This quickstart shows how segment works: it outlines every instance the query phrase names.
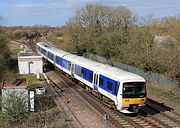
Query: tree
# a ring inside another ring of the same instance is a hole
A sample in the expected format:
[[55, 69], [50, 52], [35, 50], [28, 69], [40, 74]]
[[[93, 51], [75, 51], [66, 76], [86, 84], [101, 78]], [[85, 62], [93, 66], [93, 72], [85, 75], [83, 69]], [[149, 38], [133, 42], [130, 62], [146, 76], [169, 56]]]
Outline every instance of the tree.
[[[68, 28], [70, 37], [70, 42], [71, 50], [79, 52], [88, 52], [100, 55], [112, 60], [118, 61], [123, 63], [132, 65], [143, 69], [147, 71], [151, 71], [170, 76], [179, 79], [180, 75], [179, 71], [180, 69], [179, 58], [180, 26], [180, 21], [179, 16], [160, 18], [162, 19], [154, 19], [152, 15], [146, 16], [141, 18], [136, 16], [128, 9], [124, 7], [112, 7], [100, 5], [87, 4], [87, 5], [77, 11], [75, 15], [71, 18], [69, 20], [66, 24]], [[157, 46], [154, 40], [155, 36], [169, 36], [172, 40], [166, 43], [162, 47]]]
[[4, 19], [1, 15], [0, 17], [0, 63], [1, 61], [0, 66], [0, 72], [1, 70], [0, 74], [0, 78], [1, 78], [1, 74], [7, 69], [9, 60], [9, 51], [7, 45], [7, 36], [4, 31], [4, 28], [3, 30], [1, 26], [4, 22]]
[[0, 27], [5, 23], [7, 22], [5, 18], [4, 17], [0, 15]]
[[[69, 20], [66, 24], [68, 26], [70, 33], [69, 31], [71, 38], [71, 46], [73, 46], [75, 51], [82, 52], [86, 52], [99, 53], [102, 55], [104, 55], [109, 58], [113, 54], [118, 52], [114, 52], [115, 50], [119, 50], [115, 47], [120, 44], [127, 44], [129, 39], [129, 31], [133, 25], [135, 21], [135, 19], [131, 11], [128, 9], [124, 7], [111, 7], [99, 5], [87, 4], [86, 6], [82, 8], [77, 11], [75, 16], [70, 19]], [[98, 52], [100, 51], [98, 50], [102, 48], [102, 45], [106, 45], [108, 47], [103, 47], [103, 49], [105, 53], [101, 54], [103, 52]], [[116, 33], [117, 36], [112, 35], [111, 33]], [[115, 40], [116, 41], [111, 41], [111, 40]], [[120, 38], [115, 38], [118, 37]]]

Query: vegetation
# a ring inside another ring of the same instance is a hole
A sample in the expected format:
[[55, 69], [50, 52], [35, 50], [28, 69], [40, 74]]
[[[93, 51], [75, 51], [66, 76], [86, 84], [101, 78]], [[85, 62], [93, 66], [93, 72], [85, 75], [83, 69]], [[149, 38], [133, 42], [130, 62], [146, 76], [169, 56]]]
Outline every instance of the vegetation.
[[11, 54], [13, 55], [17, 55], [19, 52], [20, 51], [21, 51], [20, 45], [18, 43], [11, 41], [10, 42], [9, 41], [7, 45], [9, 49]]
[[[2, 73], [6, 71], [9, 65], [10, 57], [9, 58], [10, 53], [9, 55], [9, 50], [7, 46], [7, 41], [8, 39], [5, 33], [5, 30], [0, 26], [0, 63], [1, 61], [0, 66], [0, 72], [1, 70], [0, 75], [0, 79], [2, 74]], [[0, 18], [0, 25], [4, 22], [4, 19], [1, 15]]]
[[28, 74], [20, 75], [18, 74], [14, 77], [19, 78], [25, 78], [28, 82], [28, 86], [29, 88], [33, 88], [38, 84], [41, 82], [36, 78], [36, 75]]
[[[179, 17], [170, 17], [159, 19], [154, 19], [150, 16], [140, 18], [136, 16], [128, 9], [124, 7], [112, 7], [106, 6], [89, 4], [84, 7], [78, 10], [75, 15], [66, 23], [68, 30], [69, 38], [69, 50], [74, 51], [86, 53], [92, 53], [100, 55], [105, 57], [109, 59], [132, 65], [146, 70], [155, 72], [169, 76], [175, 78], [180, 79], [180, 55], [180, 42], [179, 36], [180, 30], [178, 26], [180, 26], [180, 21]], [[155, 42], [155, 38], [163, 36], [163, 43], [159, 43], [160, 41]], [[168, 40], [164, 39], [168, 37]]]
[[18, 93], [14, 91], [7, 93], [6, 96], [3, 97], [2, 102], [2, 106], [4, 113], [3, 112], [4, 116], [4, 117], [6, 121], [6, 123], [7, 121], [9, 125], [16, 125], [23, 122], [23, 121], [27, 116], [27, 109], [28, 111], [27, 100], [28, 98], [24, 92], [18, 92]]
[[[151, 71], [168, 76], [173, 78], [180, 79], [180, 35], [179, 37], [180, 29], [180, 16], [168, 17], [163, 18], [159, 19], [155, 19], [151, 16], [141, 17], [136, 16], [128, 9], [124, 7], [113, 7], [98, 5], [88, 4], [77, 11], [75, 15], [68, 20], [65, 26], [59, 27], [52, 27], [40, 25], [36, 25], [31, 27], [18, 26], [20, 27], [1, 27], [1, 31], [0, 35], [4, 35], [2, 31], [6, 30], [6, 34], [5, 38], [1, 38], [1, 42], [7, 43], [7, 39], [13, 40], [17, 40], [28, 45], [28, 40], [33, 38], [38, 37], [39, 40], [51, 42], [59, 47], [59, 48], [73, 52], [94, 53], [105, 57], [111, 60], [120, 62], [138, 67], [147, 71]], [[6, 69], [6, 63], [8, 60], [7, 58], [0, 67], [0, 69]], [[2, 24], [5, 20], [1, 18]], [[0, 60], [4, 60], [4, 59], [0, 57]], [[15, 47], [14, 51], [17, 50]]]
[[67, 121], [69, 121], [65, 118], [61, 116], [64, 116], [60, 114], [62, 114], [57, 107], [44, 111], [39, 111], [35, 113], [31, 113], [24, 123], [16, 127], [19, 128], [25, 128], [23, 127], [30, 128], [46, 128], [44, 127], [49, 128], [66, 128], [67, 126]]
[[[24, 95], [19, 96], [14, 93], [14, 92], [7, 95], [9, 96], [3, 99], [3, 105], [1, 99], [0, 106], [1, 107], [3, 107], [6, 111], [0, 113], [0, 127], [5, 128], [9, 128], [14, 127], [12, 128], [37, 127], [44, 127], [59, 128], [63, 128], [67, 126], [66, 119], [63, 117], [61, 117], [61, 111], [58, 110], [55, 106], [52, 96], [48, 95], [42, 96], [35, 96], [35, 109], [38, 110], [34, 113], [30, 113], [26, 111], [27, 107], [24, 101]], [[27, 79], [29, 87], [30, 89], [36, 88], [34, 87], [41, 83], [40, 82], [36, 80], [36, 76], [28, 75], [23, 75], [23, 76], [18, 74], [18, 67], [16, 58], [12, 59], [12, 55], [17, 55], [17, 54], [20, 50], [19, 43], [17, 43], [17, 42], [28, 44], [30, 39], [37, 37], [41, 37], [42, 32], [44, 36], [48, 36], [53, 31], [52, 28], [45, 26], [23, 27], [1, 27], [0, 25], [0, 62], [1, 60], [0, 67], [0, 79], [4, 78], [8, 79], [9, 78], [17, 78], [22, 77]], [[5, 22], [3, 21], [5, 21], [3, 17], [1, 18], [0, 16], [0, 24]], [[57, 31], [57, 36], [61, 36]], [[50, 36], [49, 37], [50, 39], [54, 39]], [[18, 41], [16, 42], [11, 42], [13, 41], [11, 40]]]
[[[178, 88], [175, 89], [165, 88], [161, 86], [159, 86], [153, 83], [148, 82], [147, 90], [148, 96], [149, 96], [154, 99], [158, 99], [156, 100], [159, 101], [163, 102], [168, 105], [169, 104], [171, 104], [171, 106], [179, 106], [180, 104], [180, 89]], [[178, 108], [177, 112], [179, 109], [179, 107], [176, 108]], [[174, 109], [176, 109], [175, 107]]]
[[30, 128], [39, 127], [58, 128], [63, 128], [67, 127], [67, 123], [68, 121], [61, 111], [57, 108], [53, 100], [53, 97], [50, 95], [40, 95], [42, 96], [35, 95], [35, 108], [36, 112], [32, 113], [29, 113], [27, 110], [27, 97], [23, 94], [25, 93], [9, 92], [6, 97], [3, 97], [3, 99], [2, 106], [4, 111], [1, 113], [0, 114], [0, 127], [5, 128], [23, 128], [25, 127]]

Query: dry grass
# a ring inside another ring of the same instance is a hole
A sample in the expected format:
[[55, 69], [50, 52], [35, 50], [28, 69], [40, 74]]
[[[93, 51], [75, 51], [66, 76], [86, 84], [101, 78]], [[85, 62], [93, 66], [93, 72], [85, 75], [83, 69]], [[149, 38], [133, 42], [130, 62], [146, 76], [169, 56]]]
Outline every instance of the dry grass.
[[20, 45], [19, 43], [12, 41], [8, 43], [8, 46], [10, 50], [13, 55], [17, 55], [17, 53], [21, 50]]
[[44, 111], [39, 111], [35, 113], [30, 113], [29, 117], [26, 120], [23, 124], [16, 126], [14, 127], [17, 128], [25, 128], [23, 127], [30, 128], [65, 128], [67, 127], [67, 123], [66, 118], [61, 116], [61, 113], [58, 108], [52, 108], [52, 109]]

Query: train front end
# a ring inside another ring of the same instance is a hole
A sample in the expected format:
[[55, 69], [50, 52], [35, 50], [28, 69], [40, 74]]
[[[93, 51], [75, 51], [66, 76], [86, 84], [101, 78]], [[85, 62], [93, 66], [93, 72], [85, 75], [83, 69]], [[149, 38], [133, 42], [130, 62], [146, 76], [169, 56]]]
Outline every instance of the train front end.
[[121, 110], [119, 110], [123, 113], [138, 113], [139, 108], [145, 105], [146, 100], [147, 96], [146, 90], [146, 86], [145, 82], [125, 82], [124, 84], [123, 82], [122, 89], [122, 94], [121, 100], [122, 98], [121, 106]]

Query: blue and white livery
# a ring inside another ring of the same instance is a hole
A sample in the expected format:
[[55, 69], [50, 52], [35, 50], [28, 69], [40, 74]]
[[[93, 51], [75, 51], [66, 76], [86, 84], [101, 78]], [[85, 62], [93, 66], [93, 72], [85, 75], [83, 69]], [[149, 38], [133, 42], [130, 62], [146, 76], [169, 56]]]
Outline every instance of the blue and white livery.
[[109, 65], [96, 62], [83, 57], [68, 53], [59, 49], [54, 46], [44, 42], [38, 42], [37, 45], [37, 50], [42, 56], [61, 70], [68, 74], [72, 77], [80, 81], [86, 85], [88, 87], [102, 96], [112, 101], [116, 107], [120, 112], [127, 113], [132, 113], [137, 112], [140, 106], [144, 106], [145, 105], [146, 97], [146, 90], [145, 79], [133, 73], [131, 73]]

